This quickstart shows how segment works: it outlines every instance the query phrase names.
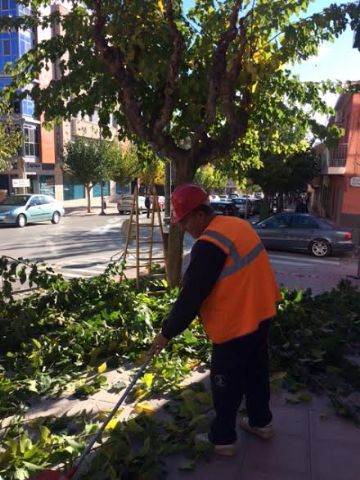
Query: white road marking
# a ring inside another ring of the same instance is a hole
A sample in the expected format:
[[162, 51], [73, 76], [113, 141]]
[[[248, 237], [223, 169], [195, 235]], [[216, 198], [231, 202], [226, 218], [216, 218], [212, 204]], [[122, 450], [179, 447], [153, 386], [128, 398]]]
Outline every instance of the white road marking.
[[317, 264], [332, 265], [340, 265], [341, 263], [339, 259], [335, 259], [323, 258], [325, 259], [315, 258], [310, 256], [308, 257], [304, 256], [302, 257], [294, 255], [280, 254], [273, 254], [272, 252], [268, 252], [271, 261], [286, 261], [287, 259], [291, 261], [292, 262], [296, 262], [300, 263], [302, 262], [306, 262], [310, 264], [319, 263]]
[[107, 224], [103, 226], [94, 228], [90, 230], [90, 233], [102, 235], [104, 235], [110, 230], [115, 228], [116, 227], [120, 227], [122, 223], [122, 222], [118, 220], [117, 219], [115, 224], [115, 222], [111, 224], [110, 222]]

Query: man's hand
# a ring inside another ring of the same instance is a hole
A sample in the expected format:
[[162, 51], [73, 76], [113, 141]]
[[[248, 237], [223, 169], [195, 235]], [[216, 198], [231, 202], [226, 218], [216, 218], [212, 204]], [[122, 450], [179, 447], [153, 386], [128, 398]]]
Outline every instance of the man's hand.
[[159, 354], [163, 348], [164, 349], [167, 345], [169, 341], [169, 340], [161, 334], [158, 334], [155, 338], [153, 343], [148, 353], [150, 356]]

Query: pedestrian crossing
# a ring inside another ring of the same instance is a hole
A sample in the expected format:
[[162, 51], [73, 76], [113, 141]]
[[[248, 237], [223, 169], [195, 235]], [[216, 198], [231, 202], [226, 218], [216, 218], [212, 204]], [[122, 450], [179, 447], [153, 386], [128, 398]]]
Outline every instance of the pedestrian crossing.
[[341, 263], [341, 259], [333, 257], [317, 258], [311, 256], [306, 254], [293, 254], [278, 252], [268, 252], [270, 260], [273, 265], [281, 264], [284, 265], [290, 265], [308, 267], [313, 267], [316, 265], [335, 266], [339, 266]]
[[[111, 255], [103, 255], [91, 258], [91, 262], [89, 262], [89, 257], [83, 258], [83, 262], [78, 258], [71, 260], [60, 262], [55, 266], [55, 272], [61, 274], [65, 279], [76, 278], [90, 278], [102, 274], [110, 262], [120, 260], [123, 250], [116, 253]], [[128, 253], [127, 258], [127, 267], [135, 267], [136, 263], [136, 259], [133, 255]], [[162, 256], [163, 253], [161, 248], [153, 246], [153, 251], [154, 263], [156, 263], [156, 257]], [[140, 256], [144, 257], [148, 256], [148, 250], [144, 249], [140, 251]], [[85, 265], [87, 261], [89, 265]]]
[[[268, 252], [271, 263], [273, 266], [275, 273], [296, 275], [300, 273], [310, 273], [329, 272], [329, 270], [338, 270], [343, 264], [342, 259], [333, 257], [320, 259], [304, 254], [291, 254], [283, 252]], [[60, 260], [55, 263], [47, 262], [49, 266], [53, 268], [55, 272], [61, 274], [65, 279], [76, 278], [90, 278], [102, 274], [110, 262], [120, 260], [123, 250], [116, 252], [110, 252], [105, 254], [76, 256], [75, 258], [70, 257]], [[184, 270], [188, 267], [190, 249], [186, 249], [184, 256]], [[127, 263], [128, 267], [135, 266], [135, 257], [128, 255]], [[162, 255], [161, 249], [154, 246], [154, 257]], [[147, 250], [140, 251], [140, 255], [146, 256]]]

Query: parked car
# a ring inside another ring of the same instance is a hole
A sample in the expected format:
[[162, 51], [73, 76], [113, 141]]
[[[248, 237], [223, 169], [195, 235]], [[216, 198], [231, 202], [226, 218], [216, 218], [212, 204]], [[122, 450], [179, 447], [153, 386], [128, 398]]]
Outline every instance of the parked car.
[[260, 214], [260, 210], [262, 205], [264, 201], [260, 198], [255, 198], [255, 199], [251, 201], [252, 209], [252, 213], [253, 215], [257, 215]]
[[333, 253], [351, 252], [354, 247], [352, 240], [352, 232], [348, 230], [335, 226], [321, 218], [311, 214], [293, 213], [289, 212], [276, 214], [268, 218], [253, 225], [260, 237], [265, 247], [271, 249], [305, 251], [317, 257], [324, 257]]
[[[117, 203], [117, 207], [119, 214], [130, 213], [132, 209], [133, 199], [133, 194], [122, 194], [119, 199]], [[145, 196], [138, 195], [138, 203], [139, 213], [144, 212], [147, 210], [145, 206]]]
[[160, 195], [158, 195], [158, 203], [160, 211], [164, 211], [165, 207], [165, 197]]
[[210, 194], [209, 197], [210, 202], [216, 202], [220, 201], [220, 196], [216, 194]]
[[231, 200], [233, 204], [234, 204], [238, 211], [238, 215], [242, 217], [248, 217], [252, 215], [252, 205], [250, 200], [246, 198], [242, 197], [238, 197], [236, 198], [232, 198]]
[[228, 201], [229, 199], [227, 195], [223, 194], [219, 195], [220, 202], [221, 201]]
[[58, 224], [64, 213], [64, 208], [54, 198], [48, 195], [36, 194], [24, 194], [22, 195], [10, 195], [0, 202], [0, 225], [8, 225], [13, 224], [19, 227], [24, 227], [29, 223], [41, 222], [46, 221], [50, 221], [54, 224]]
[[210, 204], [213, 209], [214, 209], [215, 213], [219, 215], [238, 216], [238, 212], [237, 209], [234, 204], [230, 201], [217, 201], [215, 202], [211, 201]]
[[[119, 214], [130, 213], [132, 208], [133, 196], [132, 194], [122, 194], [119, 199], [117, 203], [117, 207]], [[145, 205], [145, 196], [139, 195], [138, 198], [138, 207], [140, 213], [148, 211]], [[165, 206], [165, 196], [158, 196], [158, 202], [160, 211], [163, 211]], [[151, 202], [151, 207], [153, 199], [151, 194], [150, 198]]]

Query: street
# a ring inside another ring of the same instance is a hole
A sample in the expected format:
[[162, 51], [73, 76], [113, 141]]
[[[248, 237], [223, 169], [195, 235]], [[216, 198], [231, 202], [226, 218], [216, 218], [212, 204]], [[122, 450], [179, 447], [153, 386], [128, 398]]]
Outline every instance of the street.
[[[121, 225], [129, 216], [116, 214], [114, 209], [110, 214], [103, 216], [81, 212], [75, 212], [64, 217], [58, 225], [47, 223], [29, 225], [22, 229], [10, 227], [0, 228], [1, 255], [17, 258], [21, 257], [31, 260], [41, 260], [46, 262], [66, 278], [77, 277], [88, 277], [101, 274], [112, 257], [119, 258], [123, 250], [126, 236], [121, 230]], [[269, 252], [271, 261], [280, 284], [290, 288], [311, 288], [316, 293], [332, 288], [343, 278], [348, 278], [347, 275], [357, 275], [357, 260], [348, 256], [319, 259], [306, 254], [285, 252]], [[188, 253], [192, 243], [192, 239], [186, 236], [184, 263], [185, 267], [189, 257]], [[360, 285], [360, 280], [352, 279], [354, 283]]]

